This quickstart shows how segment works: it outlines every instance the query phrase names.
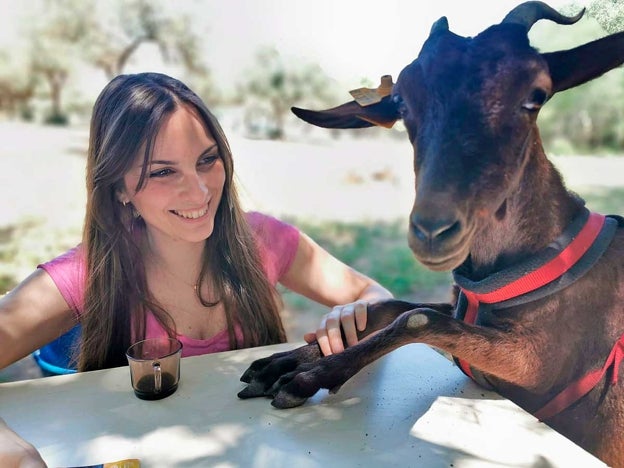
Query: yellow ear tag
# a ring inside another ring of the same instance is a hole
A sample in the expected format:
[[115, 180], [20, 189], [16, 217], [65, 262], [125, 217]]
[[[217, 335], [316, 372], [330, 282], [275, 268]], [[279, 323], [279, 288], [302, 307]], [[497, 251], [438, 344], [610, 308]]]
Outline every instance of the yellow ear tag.
[[353, 98], [360, 106], [365, 107], [381, 102], [382, 98], [391, 94], [393, 86], [392, 75], [383, 75], [380, 80], [380, 84], [376, 89], [370, 88], [359, 88], [349, 91]]
[[126, 459], [118, 461], [114, 462], [106, 463], [103, 464], [103, 468], [140, 468], [140, 461], [137, 459]]
[[122, 460], [100, 464], [76, 467], [70, 467], [73, 468], [141, 468], [139, 459], [125, 459]]

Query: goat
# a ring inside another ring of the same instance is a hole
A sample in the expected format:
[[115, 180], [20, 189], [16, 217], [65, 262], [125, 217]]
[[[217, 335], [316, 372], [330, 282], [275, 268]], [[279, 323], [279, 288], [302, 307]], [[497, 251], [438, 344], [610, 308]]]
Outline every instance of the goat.
[[594, 79], [624, 62], [624, 31], [566, 51], [540, 53], [529, 45], [528, 31], [537, 20], [546, 19], [565, 25], [576, 23], [585, 11], [568, 18], [544, 3], [530, 1], [517, 6], [499, 23], [468, 39], [450, 32], [445, 16], [435, 22], [416, 60], [403, 69], [386, 97], [381, 92], [377, 103], [360, 105], [355, 100], [321, 112], [292, 108], [296, 115], [314, 125], [331, 128], [359, 128], [377, 125], [389, 126], [402, 118], [414, 150], [415, 200], [409, 218], [408, 243], [416, 258], [431, 270], [453, 270], [455, 299], [449, 304], [420, 304], [394, 300], [369, 305], [367, 328], [359, 337], [378, 332], [341, 353], [323, 357], [315, 343], [253, 362], [240, 379], [248, 384], [239, 394], [240, 398], [268, 396], [276, 408], [299, 406], [322, 387], [334, 391], [366, 365], [397, 348], [411, 342], [425, 343], [450, 353], [465, 373], [511, 400], [610, 465], [624, 467], [624, 382], [618, 382], [618, 371], [624, 355], [624, 219], [589, 212], [580, 197], [566, 189], [562, 177], [545, 155], [536, 121], [539, 110], [552, 95]]

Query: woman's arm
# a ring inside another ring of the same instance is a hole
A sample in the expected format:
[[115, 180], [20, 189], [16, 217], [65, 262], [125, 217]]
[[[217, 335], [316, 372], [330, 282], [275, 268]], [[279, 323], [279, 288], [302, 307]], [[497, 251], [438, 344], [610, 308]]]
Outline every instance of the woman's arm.
[[46, 468], [47, 466], [36, 449], [8, 427], [2, 418], [0, 418], [0, 466], [4, 468]]
[[74, 315], [52, 279], [43, 269], [37, 269], [10, 292], [0, 298], [0, 369], [5, 367], [15, 362], [55, 339], [73, 327], [76, 323]]
[[344, 350], [341, 327], [349, 346], [358, 342], [356, 329], [362, 331], [366, 326], [367, 317], [366, 304], [393, 297], [391, 293], [377, 282], [339, 261], [302, 232], [295, 257], [288, 271], [280, 280], [284, 286], [317, 302], [334, 308], [323, 317], [318, 330], [314, 333], [306, 334], [305, 339], [308, 341], [317, 340], [324, 355], [340, 352]]

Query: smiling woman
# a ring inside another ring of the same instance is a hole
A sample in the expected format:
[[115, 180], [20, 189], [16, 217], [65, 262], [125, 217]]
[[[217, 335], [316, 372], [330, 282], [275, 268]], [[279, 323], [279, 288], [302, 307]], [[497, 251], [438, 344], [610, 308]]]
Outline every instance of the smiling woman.
[[87, 158], [87, 204], [82, 243], [60, 256], [42, 265], [0, 301], [0, 340], [6, 347], [0, 358], [0, 369], [58, 338], [79, 323], [81, 327], [79, 350], [74, 354], [80, 371], [126, 365], [125, 350], [134, 342], [147, 338], [166, 336], [177, 337], [183, 344], [183, 357], [286, 341], [280, 316], [281, 302], [276, 287], [278, 283], [332, 309], [307, 339], [317, 339], [324, 354], [343, 351], [342, 331], [351, 345], [357, 341], [356, 329], [366, 326], [366, 303], [391, 296], [382, 286], [334, 258], [294, 226], [257, 212], [243, 212], [234, 182], [233, 155], [220, 125], [199, 97], [180, 81], [156, 72], [117, 76], [104, 89], [94, 105]]

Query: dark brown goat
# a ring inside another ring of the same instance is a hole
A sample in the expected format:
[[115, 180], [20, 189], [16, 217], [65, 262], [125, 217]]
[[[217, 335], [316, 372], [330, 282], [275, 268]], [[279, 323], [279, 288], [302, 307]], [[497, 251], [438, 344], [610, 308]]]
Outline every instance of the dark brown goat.
[[624, 352], [624, 235], [621, 218], [589, 214], [580, 198], [566, 190], [560, 175], [545, 155], [536, 123], [538, 111], [553, 94], [591, 80], [624, 62], [624, 33], [615, 34], [568, 51], [539, 53], [529, 45], [528, 30], [540, 18], [573, 25], [583, 14], [567, 18], [541, 2], [527, 2], [513, 9], [502, 22], [469, 39], [450, 33], [446, 17], [436, 22], [417, 59], [402, 71], [390, 94], [372, 106], [350, 102], [323, 112], [292, 109], [301, 119], [328, 128], [350, 128], [385, 125], [402, 118], [414, 149], [415, 201], [409, 219], [409, 245], [418, 260], [433, 270], [453, 270], [458, 300], [453, 304], [416, 304], [393, 300], [369, 306], [368, 327], [360, 336], [380, 332], [337, 355], [322, 357], [315, 343], [254, 362], [241, 379], [249, 384], [239, 397], [271, 396], [273, 406], [284, 408], [300, 405], [321, 388], [335, 390], [366, 365], [398, 347], [414, 342], [426, 343], [451, 353], [473, 379], [498, 391], [610, 465], [624, 468], [624, 378], [617, 375]]

